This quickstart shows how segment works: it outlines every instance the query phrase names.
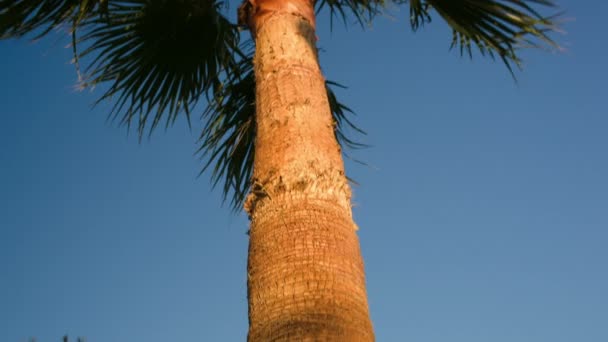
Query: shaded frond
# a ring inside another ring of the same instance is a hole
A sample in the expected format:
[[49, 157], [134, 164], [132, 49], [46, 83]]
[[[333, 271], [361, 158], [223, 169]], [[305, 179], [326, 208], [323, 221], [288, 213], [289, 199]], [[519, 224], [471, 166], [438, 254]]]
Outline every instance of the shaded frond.
[[325, 82], [329, 104], [333, 119], [335, 136], [342, 148], [346, 147], [351, 149], [355, 149], [367, 147], [367, 145], [353, 140], [348, 137], [347, 130], [353, 130], [360, 134], [366, 135], [366, 132], [355, 125], [348, 117], [348, 115], [355, 115], [354, 111], [339, 101], [332, 87], [346, 89], [346, 87], [336, 82], [329, 80]]
[[206, 161], [200, 173], [201, 174], [213, 166], [211, 177], [214, 188], [223, 180], [222, 192], [225, 200], [231, 195], [231, 205], [234, 211], [239, 210], [248, 192], [253, 168], [255, 138], [256, 134], [255, 117], [255, 78], [252, 60], [249, 56], [238, 64], [237, 72], [231, 72], [223, 87], [218, 88], [203, 114], [203, 118], [206, 123], [199, 138], [200, 146], [197, 152]]
[[110, 113], [112, 120], [120, 116], [121, 123], [137, 125], [140, 138], [147, 126], [151, 133], [163, 119], [167, 127], [174, 122], [180, 112], [184, 112], [189, 120], [190, 111], [200, 97], [213, 86], [219, 84], [218, 78], [222, 71], [234, 67], [234, 56], [238, 48], [239, 35], [236, 26], [230, 23], [219, 11], [222, 3], [213, 1], [187, 0], [127, 0], [123, 1], [110, 1], [107, 15], [102, 18], [91, 18], [82, 25], [84, 33], [78, 41], [79, 46], [84, 46], [78, 57], [89, 62], [84, 72], [85, 78], [82, 87], [92, 87], [101, 83], [108, 83], [109, 87], [96, 103], [105, 100], [113, 100], [114, 104]]
[[[240, 210], [249, 191], [254, 162], [256, 129], [255, 116], [255, 78], [252, 59], [251, 55], [241, 61], [228, 78], [223, 87], [219, 87], [203, 115], [206, 124], [202, 131], [199, 141], [200, 146], [197, 152], [205, 162], [201, 173], [212, 169], [211, 179], [214, 187], [223, 181], [222, 190], [225, 200], [230, 199], [232, 209], [236, 211]], [[343, 87], [335, 82], [327, 81], [326, 86], [330, 107], [335, 124], [335, 130], [336, 138], [343, 148], [359, 148], [365, 146], [347, 137], [346, 130], [350, 128], [360, 133], [366, 134], [353, 124], [347, 116], [354, 112], [338, 100], [330, 86]]]
[[98, 14], [102, 15], [107, 11], [108, 0], [0, 0], [0, 39], [14, 38], [18, 38], [30, 33], [36, 33], [35, 38], [40, 38], [55, 28], [65, 25], [71, 26], [72, 30], [84, 19]]
[[371, 21], [371, 20], [376, 14], [380, 13], [380, 9], [384, 4], [384, 0], [318, 0], [315, 5], [317, 14], [325, 8], [328, 8], [330, 15], [330, 26], [333, 27], [333, 22], [334, 18], [341, 18], [344, 24], [347, 24], [346, 20], [348, 15], [351, 14], [355, 17], [356, 21], [362, 26]]
[[415, 30], [431, 20], [430, 12], [433, 8], [448, 24], [453, 30], [452, 48], [458, 47], [461, 54], [472, 56], [472, 46], [476, 47], [482, 55], [486, 55], [493, 58], [497, 54], [512, 74], [512, 64], [519, 67], [521, 62], [516, 50], [525, 47], [541, 47], [558, 48], [558, 44], [547, 35], [551, 32], [557, 31], [556, 16], [543, 16], [532, 7], [555, 7], [554, 3], [549, 0], [409, 0], [411, 26]]

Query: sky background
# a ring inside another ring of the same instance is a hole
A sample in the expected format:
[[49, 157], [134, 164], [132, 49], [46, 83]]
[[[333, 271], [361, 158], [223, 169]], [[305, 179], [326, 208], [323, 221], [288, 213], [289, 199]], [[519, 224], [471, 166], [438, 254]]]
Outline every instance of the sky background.
[[[327, 78], [350, 86], [337, 95], [358, 113], [355, 122], [369, 134], [358, 139], [373, 147], [351, 153], [369, 167], [346, 161], [348, 174], [361, 184], [354, 189], [354, 211], [365, 261], [371, 315], [378, 341], [455, 342], [608, 342], [608, 133], [606, 43], [606, 2], [586, 3], [562, 0], [560, 4], [572, 20], [563, 25], [567, 33], [557, 37], [567, 51], [559, 54], [536, 51], [523, 52], [525, 67], [516, 86], [503, 65], [476, 57], [472, 62], [448, 51], [451, 34], [438, 18], [415, 35], [409, 31], [407, 11], [395, 12], [394, 18], [377, 18], [372, 29], [334, 27], [330, 34], [326, 15], [318, 18], [322, 66]], [[107, 104], [90, 109], [99, 92], [74, 92], [76, 78], [66, 37], [56, 34], [34, 44], [26, 40], [0, 41], [0, 342], [23, 342], [35, 335], [39, 342], [58, 341], [65, 334], [87, 337], [88, 342], [244, 341], [247, 330], [246, 278], [247, 218], [221, 205], [221, 191], [211, 189], [208, 174], [196, 178], [203, 163], [194, 155], [200, 124], [189, 130], [184, 119], [139, 145], [136, 134], [106, 121]]]

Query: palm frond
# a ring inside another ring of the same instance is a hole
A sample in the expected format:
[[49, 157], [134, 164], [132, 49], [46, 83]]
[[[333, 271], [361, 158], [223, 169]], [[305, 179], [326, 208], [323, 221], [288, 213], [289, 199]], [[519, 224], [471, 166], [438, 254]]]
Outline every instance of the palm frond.
[[521, 60], [518, 54], [518, 49], [526, 47], [539, 47], [559, 48], [558, 44], [547, 35], [551, 32], [557, 31], [556, 15], [550, 16], [542, 16], [534, 7], [556, 7], [551, 0], [410, 0], [410, 18], [411, 26], [415, 30], [431, 20], [430, 10], [434, 9], [448, 24], [453, 30], [452, 48], [458, 47], [462, 56], [465, 53], [472, 57], [472, 46], [476, 47], [482, 55], [486, 55], [492, 58], [496, 55], [502, 60], [509, 71], [513, 74], [512, 65], [520, 67]]
[[86, 18], [96, 15], [103, 15], [107, 7], [107, 0], [0, 0], [0, 39], [18, 38], [30, 33], [35, 33], [34, 39], [40, 38], [48, 33], [55, 28], [65, 25], [71, 25], [73, 30], [78, 23]]
[[[255, 150], [256, 125], [255, 120], [255, 77], [253, 67], [251, 54], [240, 61], [237, 68], [218, 90], [203, 114], [205, 125], [199, 139], [200, 146], [197, 152], [204, 163], [201, 173], [212, 169], [211, 179], [214, 187], [223, 181], [222, 190], [225, 201], [229, 198], [232, 209], [236, 211], [240, 210], [250, 188]], [[331, 86], [344, 87], [332, 81], [326, 81], [326, 87], [330, 108], [334, 120], [336, 137], [342, 148], [360, 148], [366, 146], [349, 138], [347, 132], [348, 128], [365, 135], [348, 117], [353, 111], [339, 101], [333, 91]]]
[[211, 177], [214, 188], [223, 180], [222, 192], [225, 201], [231, 193], [231, 206], [235, 211], [239, 210], [248, 192], [253, 168], [255, 138], [256, 134], [255, 117], [255, 78], [252, 59], [249, 57], [240, 61], [236, 72], [230, 74], [223, 87], [218, 87], [214, 95], [203, 114], [203, 118], [206, 123], [199, 138], [200, 146], [197, 152], [206, 161], [200, 173], [201, 174], [213, 166]]
[[112, 99], [114, 104], [109, 115], [112, 120], [120, 116], [120, 122], [129, 126], [134, 123], [141, 138], [147, 126], [150, 134], [164, 118], [167, 127], [171, 125], [182, 111], [190, 121], [190, 110], [205, 92], [219, 83], [221, 71], [235, 66], [234, 54], [238, 52], [239, 33], [236, 26], [230, 23], [220, 12], [221, 2], [192, 0], [127, 0], [110, 2], [107, 13], [104, 17], [87, 19], [81, 26], [85, 34], [77, 40], [80, 46], [85, 46], [78, 56], [81, 60], [89, 60], [82, 87], [92, 87], [104, 83], [110, 83], [109, 87], [96, 103]]
[[357, 22], [362, 26], [370, 22], [374, 16], [380, 13], [380, 9], [384, 4], [384, 0], [319, 0], [315, 5], [317, 14], [323, 9], [328, 8], [330, 15], [330, 27], [333, 27], [333, 22], [334, 18], [341, 18], [345, 26], [349, 14], [354, 16]]
[[344, 104], [339, 101], [332, 87], [346, 89], [346, 87], [334, 81], [327, 80], [325, 83], [330, 108], [334, 123], [334, 130], [336, 138], [339, 143], [343, 148], [358, 149], [369, 146], [368, 145], [355, 141], [348, 137], [348, 131], [351, 130], [359, 134], [366, 135], [366, 132], [357, 126], [349, 119], [348, 115], [355, 115], [355, 112]]

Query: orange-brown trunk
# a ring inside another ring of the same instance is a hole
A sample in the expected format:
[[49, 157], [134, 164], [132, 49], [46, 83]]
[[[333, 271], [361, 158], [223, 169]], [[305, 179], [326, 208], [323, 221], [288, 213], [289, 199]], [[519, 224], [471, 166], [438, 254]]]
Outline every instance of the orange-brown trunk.
[[260, 1], [249, 9], [248, 21], [256, 42], [255, 66], [256, 84], [256, 114], [257, 130], [253, 185], [245, 205], [251, 221], [248, 269], [249, 341], [374, 341], [366, 295], [363, 263], [350, 204], [350, 188], [345, 176], [341, 152], [336, 140], [323, 77], [318, 64], [311, 2], [301, 1], [292, 6], [292, 0], [275, 7], [277, 0]]

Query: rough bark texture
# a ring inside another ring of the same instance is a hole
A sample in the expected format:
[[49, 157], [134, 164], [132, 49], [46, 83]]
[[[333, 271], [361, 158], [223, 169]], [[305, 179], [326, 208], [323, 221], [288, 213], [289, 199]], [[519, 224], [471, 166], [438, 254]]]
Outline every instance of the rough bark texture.
[[374, 341], [366, 295], [363, 263], [350, 204], [350, 189], [345, 175], [341, 153], [336, 140], [323, 77], [318, 64], [314, 27], [306, 17], [293, 12], [280, 10], [263, 16], [258, 22], [254, 14], [248, 21], [254, 22], [256, 42], [255, 69], [256, 78], [257, 130], [253, 186], [245, 205], [251, 221], [248, 269], [249, 341]]

